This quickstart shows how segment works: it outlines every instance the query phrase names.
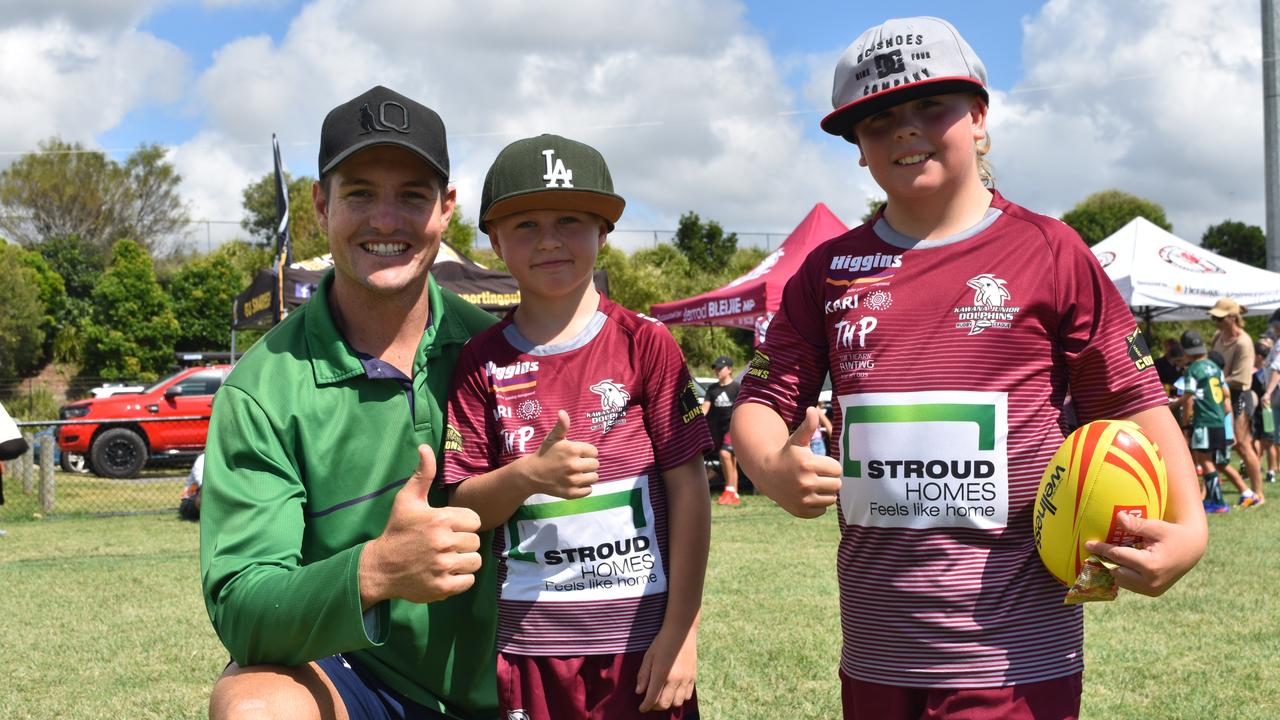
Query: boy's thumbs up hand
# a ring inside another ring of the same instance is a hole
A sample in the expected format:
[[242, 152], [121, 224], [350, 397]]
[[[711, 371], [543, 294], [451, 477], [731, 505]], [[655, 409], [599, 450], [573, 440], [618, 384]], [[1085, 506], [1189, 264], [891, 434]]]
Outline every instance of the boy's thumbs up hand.
[[359, 575], [362, 604], [364, 609], [390, 598], [400, 598], [420, 603], [436, 601], [465, 591], [474, 583], [473, 575], [481, 566], [478, 531], [480, 524], [479, 516], [470, 509], [455, 507], [432, 507], [427, 495], [436, 474], [436, 456], [428, 445], [419, 445], [419, 466], [396, 494], [387, 524], [382, 534], [365, 544], [360, 556]]
[[557, 422], [542, 441], [535, 453], [524, 458], [526, 476], [529, 482], [530, 494], [539, 493], [567, 499], [581, 498], [590, 494], [592, 485], [597, 482], [599, 465], [597, 449], [589, 443], [571, 441], [566, 438], [570, 428], [570, 417], [564, 409], [557, 413]]
[[772, 474], [776, 481], [775, 490], [771, 495], [778, 504], [794, 515], [804, 518], [812, 518], [822, 516], [827, 508], [835, 503], [841, 486], [841, 470], [839, 462], [830, 457], [815, 455], [810, 449], [810, 439], [820, 426], [819, 409], [808, 407], [803, 423], [790, 435], [787, 442], [775, 456], [772, 465]]

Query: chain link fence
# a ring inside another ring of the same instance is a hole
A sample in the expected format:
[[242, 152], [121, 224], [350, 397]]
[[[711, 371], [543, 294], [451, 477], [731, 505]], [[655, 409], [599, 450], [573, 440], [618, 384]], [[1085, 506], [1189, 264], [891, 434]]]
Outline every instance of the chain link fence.
[[[22, 457], [4, 463], [3, 484], [4, 505], [0, 505], [0, 523], [63, 516], [107, 515], [176, 512], [192, 463], [201, 450], [207, 433], [208, 415], [153, 418], [75, 420], [41, 420], [17, 422], [30, 447]], [[85, 454], [66, 452], [58, 447], [58, 433], [91, 433]], [[181, 452], [152, 453], [149, 438], [160, 432], [185, 441]]]

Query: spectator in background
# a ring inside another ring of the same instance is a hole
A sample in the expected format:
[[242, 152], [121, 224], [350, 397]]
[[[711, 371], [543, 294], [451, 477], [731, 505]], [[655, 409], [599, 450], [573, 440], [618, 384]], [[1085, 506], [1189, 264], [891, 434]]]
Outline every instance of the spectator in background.
[[738, 475], [732, 444], [728, 434], [731, 415], [740, 386], [734, 377], [734, 361], [726, 355], [714, 359], [712, 367], [716, 373], [718, 383], [707, 389], [702, 405], [721, 465], [721, 472], [725, 487], [717, 502], [721, 505], [739, 505]]
[[196, 459], [188, 476], [180, 501], [178, 512], [179, 516], [183, 519], [198, 521], [200, 516], [201, 492], [203, 480], [203, 473], [205, 454], [201, 453]]
[[814, 405], [820, 412], [819, 423], [819, 427], [815, 429], [810, 441], [810, 447], [812, 452], [816, 455], [827, 455], [833, 433], [833, 426], [827, 411], [822, 402], [818, 401]]
[[1160, 381], [1165, 387], [1167, 393], [1171, 391], [1173, 385], [1181, 374], [1182, 370], [1177, 363], [1177, 359], [1183, 355], [1176, 338], [1166, 338], [1163, 344], [1164, 352], [1162, 356], [1155, 360], [1155, 365]]
[[[25, 453], [28, 449], [28, 445], [14, 421], [9, 415], [2, 404], [0, 404], [0, 505], [4, 505], [3, 482], [4, 461], [15, 459]], [[4, 531], [0, 529], [0, 536], [6, 535]]]
[[1206, 350], [1200, 335], [1196, 330], [1189, 330], [1183, 333], [1180, 342], [1184, 352], [1191, 362], [1181, 380], [1181, 393], [1182, 417], [1187, 418], [1191, 429], [1190, 449], [1197, 466], [1203, 467], [1204, 494], [1204, 510], [1210, 513], [1223, 513], [1230, 510], [1221, 493], [1218, 469], [1219, 452], [1230, 447], [1227, 434], [1231, 412], [1230, 397], [1223, 387], [1223, 375], [1220, 367], [1206, 357]]
[[1262, 475], [1258, 456], [1253, 447], [1250, 417], [1255, 399], [1251, 397], [1250, 386], [1254, 363], [1253, 341], [1244, 329], [1243, 316], [1247, 310], [1231, 298], [1222, 298], [1208, 311], [1218, 327], [1212, 341], [1212, 350], [1222, 353], [1225, 362], [1222, 368], [1230, 389], [1233, 412], [1232, 424], [1236, 441], [1236, 450], [1242, 460], [1251, 486], [1248, 493], [1242, 492], [1239, 504], [1244, 508], [1265, 503], [1262, 491]]
[[[1280, 452], [1274, 447], [1280, 444], [1280, 387], [1280, 340], [1273, 343], [1263, 363], [1265, 386], [1260, 399], [1264, 412], [1272, 415], [1273, 431], [1271, 439], [1273, 444], [1273, 457], [1280, 456]], [[1270, 316], [1268, 332], [1272, 337], [1280, 337], [1280, 309]], [[1268, 482], [1274, 482], [1275, 474], [1275, 465], [1269, 465]]]

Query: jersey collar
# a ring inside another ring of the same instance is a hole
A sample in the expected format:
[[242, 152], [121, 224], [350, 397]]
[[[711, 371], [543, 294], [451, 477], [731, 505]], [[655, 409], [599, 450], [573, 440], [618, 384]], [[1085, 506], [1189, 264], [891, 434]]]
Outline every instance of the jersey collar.
[[[317, 385], [327, 385], [366, 375], [366, 370], [355, 350], [345, 340], [336, 326], [327, 299], [332, 287], [334, 272], [331, 268], [321, 279], [316, 292], [305, 307], [304, 323], [310, 360]], [[440, 355], [443, 346], [464, 343], [469, 336], [461, 321], [450, 312], [441, 289], [433, 277], [428, 275], [428, 290], [431, 311], [428, 325], [423, 332], [414, 360], [414, 375], [419, 375], [430, 360]]]

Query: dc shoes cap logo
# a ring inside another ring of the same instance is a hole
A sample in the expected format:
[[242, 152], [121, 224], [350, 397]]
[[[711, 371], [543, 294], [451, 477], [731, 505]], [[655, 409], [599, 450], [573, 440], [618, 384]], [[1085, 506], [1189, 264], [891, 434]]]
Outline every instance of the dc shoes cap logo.
[[508, 711], [506, 715], [506, 720], [530, 720], [528, 713], [521, 709]]
[[368, 103], [363, 104], [359, 111], [359, 123], [363, 130], [362, 134], [368, 134], [372, 132], [395, 132], [406, 134], [410, 133], [410, 120], [406, 107], [394, 101], [384, 101], [379, 105], [377, 117], [371, 110]]
[[572, 170], [565, 167], [562, 159], [553, 157], [555, 152], [552, 148], [541, 152], [545, 159], [546, 169], [543, 179], [547, 180], [546, 187], [557, 187], [573, 188], [572, 180], [573, 176]]
[[888, 53], [881, 54], [874, 56], [873, 60], [875, 64], [878, 78], [882, 79], [890, 75], [905, 72], [905, 66], [901, 50], [896, 49]]

